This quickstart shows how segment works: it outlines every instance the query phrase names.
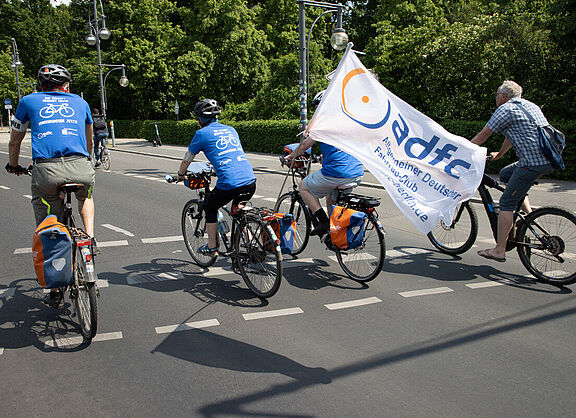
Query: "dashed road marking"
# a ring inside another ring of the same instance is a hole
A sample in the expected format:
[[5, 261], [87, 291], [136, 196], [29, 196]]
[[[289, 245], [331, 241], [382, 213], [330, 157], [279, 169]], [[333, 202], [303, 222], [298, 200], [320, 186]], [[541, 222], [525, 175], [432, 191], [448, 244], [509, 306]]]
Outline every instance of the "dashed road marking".
[[96, 286], [99, 288], [105, 288], [109, 287], [109, 282], [107, 280], [97, 279], [96, 282]]
[[397, 258], [409, 256], [413, 255], [432, 254], [433, 254], [433, 251], [425, 249], [417, 248], [405, 248], [401, 250], [392, 250], [386, 251], [386, 258]]
[[4, 289], [0, 289], [0, 298], [6, 298], [11, 297], [13, 296], [15, 292], [15, 288], [8, 288]]
[[32, 248], [18, 248], [14, 250], [13, 254], [25, 254], [32, 253]]
[[244, 314], [242, 315], [245, 320], [253, 320], [260, 319], [291, 315], [300, 314], [304, 313], [302, 309], [297, 307], [298, 308], [291, 308], [260, 312], [250, 313]]
[[127, 246], [129, 245], [128, 241], [126, 240], [119, 240], [117, 241], [106, 241], [102, 242], [98, 241], [98, 247], [102, 248], [107, 247]]
[[10, 187], [5, 186], [1, 185], [0, 184], [0, 189], [9, 190], [10, 190]]
[[471, 289], [485, 288], [499, 286], [505, 285], [507, 283], [504, 281], [486, 281], [488, 282], [484, 282], [467, 284], [465, 286]]
[[32, 199], [32, 196], [30, 195], [23, 195], [23, 197], [30, 199]]
[[275, 198], [266, 198], [268, 197], [260, 199], [266, 201], [271, 202], [275, 202], [278, 200]]
[[118, 232], [131, 237], [134, 237], [134, 234], [126, 230], [116, 226], [109, 224], [102, 224], [102, 227], [104, 227], [113, 231]]
[[[76, 337], [67, 337], [49, 340], [45, 341], [45, 346], [54, 348], [58, 348], [73, 345], [78, 345], [84, 342], [84, 339], [81, 335]], [[123, 336], [122, 332], [113, 332], [109, 333], [97, 334], [92, 340], [92, 342], [115, 340], [122, 339]]]
[[178, 236], [157, 237], [149, 238], [145, 238], [141, 239], [142, 243], [148, 244], [153, 243], [162, 243], [169, 242], [182, 241], [184, 240], [182, 235], [176, 235]]
[[166, 273], [154, 274], [144, 274], [136, 276], [128, 277], [127, 280], [127, 284], [131, 285], [138, 284], [159, 282], [171, 280], [178, 280], [183, 279], [183, 274], [180, 272], [164, 272]]
[[184, 331], [195, 329], [207, 328], [208, 327], [219, 326], [220, 322], [216, 319], [209, 319], [211, 320], [206, 320], [186, 323], [175, 325], [156, 327], [155, 330], [157, 334], [169, 333], [173, 332]]
[[438, 288], [426, 289], [411, 291], [404, 292], [400, 292], [399, 295], [404, 297], [406, 298], [420, 296], [439, 294], [444, 293], [453, 292], [453, 289], [446, 287], [440, 287]]
[[382, 300], [376, 297], [372, 297], [344, 302], [329, 304], [324, 305], [327, 309], [332, 310], [346, 309], [347, 308], [356, 307], [371, 304], [382, 302]]
[[1, 356], [4, 352], [4, 348], [1, 348], [0, 346], [0, 354]]

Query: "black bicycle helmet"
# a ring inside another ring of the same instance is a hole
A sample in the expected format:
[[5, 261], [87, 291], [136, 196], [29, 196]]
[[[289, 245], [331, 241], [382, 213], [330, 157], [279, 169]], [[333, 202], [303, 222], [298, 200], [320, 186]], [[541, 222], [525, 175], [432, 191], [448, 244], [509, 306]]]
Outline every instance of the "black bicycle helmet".
[[71, 81], [71, 77], [70, 73], [67, 69], [60, 65], [53, 64], [43, 66], [39, 69], [37, 77], [40, 84], [42, 88], [57, 87], [61, 86], [65, 83]]
[[316, 94], [312, 102], [313, 107], [317, 107], [321, 101], [326, 90], [322, 90]]
[[221, 109], [216, 100], [212, 99], [203, 99], [196, 104], [194, 108], [194, 115], [197, 117], [214, 118], [221, 114]]

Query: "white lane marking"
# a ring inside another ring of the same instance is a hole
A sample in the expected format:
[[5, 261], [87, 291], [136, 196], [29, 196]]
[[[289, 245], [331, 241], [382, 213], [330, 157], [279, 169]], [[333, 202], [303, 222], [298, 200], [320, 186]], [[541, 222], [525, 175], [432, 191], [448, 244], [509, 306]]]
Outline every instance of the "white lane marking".
[[285, 308], [287, 309], [282, 309], [270, 311], [250, 313], [242, 315], [245, 320], [252, 320], [268, 318], [275, 317], [290, 315], [298, 314], [302, 314], [303, 310], [300, 308]]
[[251, 197], [254, 199], [259, 199], [265, 197], [260, 195], [255, 194]]
[[433, 252], [429, 250], [418, 248], [405, 248], [401, 250], [394, 250], [386, 251], [386, 258], [396, 258], [409, 256], [414, 255], [428, 254], [432, 254]]
[[137, 174], [133, 173], [119, 173], [127, 176], [137, 176]]
[[262, 198], [261, 200], [267, 201], [270, 202], [275, 202], [278, 200], [275, 198]]
[[175, 325], [156, 327], [155, 330], [157, 334], [167, 333], [197, 329], [211, 327], [220, 325], [220, 322], [216, 319], [212, 319], [208, 320], [191, 322]]
[[149, 238], [145, 238], [141, 239], [142, 243], [148, 244], [153, 243], [162, 243], [166, 242], [183, 241], [183, 236], [181, 235], [176, 235], [178, 236], [157, 237]]
[[[45, 341], [45, 345], [49, 347], [58, 348], [71, 345], [76, 345], [80, 344], [85, 340], [81, 335], [76, 337], [67, 337]], [[123, 337], [122, 332], [113, 332], [109, 333], [98, 334], [92, 339], [92, 343], [93, 342], [122, 339]]]
[[376, 297], [372, 297], [344, 302], [323, 305], [330, 310], [335, 310], [348, 308], [361, 306], [371, 304], [382, 302], [382, 300]]
[[101, 226], [116, 232], [118, 232], [131, 237], [134, 237], [134, 234], [126, 230], [116, 226], [109, 224], [102, 224]]
[[145, 274], [137, 276], [129, 277], [127, 279], [127, 284], [131, 285], [136, 284], [148, 283], [159, 282], [170, 280], [180, 280], [184, 278], [182, 272], [173, 272], [169, 273], [165, 272], [166, 273], [154, 274]]
[[489, 244], [495, 244], [495, 242], [494, 238], [486, 238], [478, 237], [476, 240], [476, 242], [484, 243]]
[[102, 242], [98, 241], [98, 246], [99, 248], [110, 247], [124, 246], [128, 246], [129, 244], [127, 240], [119, 240], [117, 241], [106, 241]]
[[208, 271], [202, 274], [202, 275], [206, 277], [217, 276], [223, 275], [232, 274], [233, 272], [230, 267], [226, 268], [220, 267], [211, 267]]
[[404, 292], [400, 292], [399, 295], [404, 297], [406, 298], [420, 296], [439, 294], [444, 293], [453, 292], [453, 289], [446, 287], [440, 287], [438, 288], [426, 289], [411, 291]]
[[13, 254], [25, 254], [32, 253], [32, 248], [17, 248], [19, 249], [15, 249]]
[[4, 348], [1, 348], [0, 346], [0, 354], [1, 356], [4, 352]]
[[15, 292], [15, 288], [7, 288], [5, 289], [0, 289], [0, 298], [7, 298], [13, 296]]
[[23, 195], [23, 197], [30, 199], [32, 199], [32, 196], [30, 195]]
[[105, 288], [109, 287], [109, 282], [107, 280], [97, 279], [96, 282], [96, 286], [99, 288]]
[[5, 186], [1, 185], [0, 184], [0, 189], [9, 190], [10, 190], [10, 187]]
[[486, 281], [488, 282], [484, 282], [467, 284], [465, 286], [471, 289], [485, 288], [499, 286], [505, 285], [505, 281], [498, 282], [500, 281]]
[[149, 176], [139, 175], [135, 175], [132, 177], [142, 179], [150, 179], [150, 177]]
[[[350, 257], [351, 259], [352, 257], [353, 261], [363, 260], [371, 260], [376, 258], [376, 257], [370, 254], [362, 253], [358, 254], [352, 253], [348, 254], [342, 254], [343, 261], [347, 261]], [[338, 257], [334, 256], [329, 256], [330, 259], [336, 262]]]

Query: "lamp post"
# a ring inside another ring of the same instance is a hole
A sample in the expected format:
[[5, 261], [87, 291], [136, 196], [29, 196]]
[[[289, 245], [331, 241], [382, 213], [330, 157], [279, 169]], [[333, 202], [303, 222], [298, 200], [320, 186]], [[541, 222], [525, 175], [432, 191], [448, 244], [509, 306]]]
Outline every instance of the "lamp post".
[[[299, 86], [300, 132], [306, 131], [307, 125], [307, 107], [308, 85], [308, 56], [309, 42], [312, 29], [319, 18], [328, 13], [336, 12], [337, 16], [336, 27], [331, 38], [331, 45], [336, 50], [341, 50], [345, 49], [348, 42], [348, 37], [342, 26], [342, 15], [346, 6], [339, 3], [330, 3], [308, 0], [297, 0], [299, 7]], [[305, 6], [310, 6], [328, 9], [318, 17], [311, 26], [308, 38], [306, 34], [305, 11]]]
[[[100, 94], [100, 98], [102, 113], [105, 117], [105, 105], [104, 84], [102, 70], [101, 50], [100, 45], [100, 39], [105, 40], [109, 39], [111, 32], [106, 28], [105, 17], [101, 0], [93, 0], [93, 11], [94, 17], [92, 20], [89, 11], [89, 20], [88, 24], [89, 28], [89, 32], [85, 39], [89, 46], [97, 45], [96, 46], [98, 65], [98, 71]], [[98, 9], [97, 1], [100, 5], [100, 13]]]
[[107, 78], [110, 73], [116, 70], [122, 70], [122, 74], [119, 80], [120, 87], [126, 87], [129, 85], [129, 81], [126, 75], [126, 66], [123, 64], [119, 65], [109, 64], [101, 64], [100, 67], [112, 68], [105, 74], [103, 82], [104, 102], [104, 106], [102, 106], [102, 113], [105, 117], [107, 109], [107, 103], [106, 84]]
[[19, 79], [19, 73], [18, 71], [19, 67], [23, 66], [23, 64], [20, 60], [16, 41], [14, 38], [11, 38], [12, 44], [12, 62], [10, 66], [15, 69], [16, 77], [17, 91], [18, 95], [18, 99], [20, 102], [21, 96], [20, 84]]

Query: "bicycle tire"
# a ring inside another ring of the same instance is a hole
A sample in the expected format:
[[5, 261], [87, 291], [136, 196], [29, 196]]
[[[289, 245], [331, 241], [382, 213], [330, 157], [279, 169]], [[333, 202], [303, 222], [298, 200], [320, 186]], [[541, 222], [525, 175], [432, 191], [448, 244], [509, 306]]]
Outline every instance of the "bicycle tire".
[[275, 241], [270, 233], [269, 226], [256, 216], [246, 215], [245, 220], [239, 223], [234, 236], [234, 245], [236, 264], [241, 275], [248, 288], [260, 298], [268, 298], [274, 295], [280, 287], [282, 275], [282, 256], [279, 245]]
[[364, 237], [361, 245], [353, 249], [347, 250], [334, 249], [338, 263], [347, 276], [356, 281], [361, 282], [369, 282], [378, 276], [382, 269], [385, 258], [385, 237], [376, 219], [368, 214], [364, 230]]
[[109, 151], [106, 147], [102, 147], [101, 150], [100, 156], [100, 160], [102, 165], [105, 170], [110, 170], [111, 164], [110, 155]]
[[294, 193], [287, 193], [280, 196], [275, 205], [274, 210], [277, 213], [287, 213], [292, 214], [296, 223], [296, 232], [294, 238], [294, 243], [291, 255], [297, 255], [303, 252], [307, 245], [310, 237], [311, 215], [306, 205], [300, 197], [295, 197]]
[[97, 334], [98, 320], [97, 296], [95, 283], [92, 278], [87, 280], [89, 275], [93, 275], [94, 272], [88, 270], [84, 259], [79, 248], [76, 248], [74, 271], [74, 285], [76, 292], [76, 296], [74, 300], [75, 307], [79, 322], [82, 334], [87, 340], [91, 340]]
[[208, 244], [208, 240], [206, 226], [206, 219], [202, 210], [200, 209], [203, 202], [198, 199], [192, 199], [185, 204], [182, 214], [181, 221], [182, 233], [186, 247], [190, 255], [196, 264], [205, 268], [214, 264], [217, 258], [217, 254], [213, 256], [200, 254], [196, 250], [205, 244]]
[[435, 248], [446, 254], [453, 255], [461, 254], [469, 250], [473, 245], [477, 238], [478, 232], [478, 220], [476, 212], [468, 200], [458, 206], [452, 225], [448, 226], [442, 221], [431, 231], [426, 235]]
[[[518, 254], [522, 263], [529, 272], [540, 281], [555, 285], [568, 285], [576, 282], [576, 215], [568, 210], [558, 207], [542, 207], [532, 212], [526, 217], [526, 221], [519, 225], [516, 236]], [[529, 225], [537, 233], [535, 234], [528, 226]], [[541, 235], [542, 240], [538, 238], [536, 234]]]

